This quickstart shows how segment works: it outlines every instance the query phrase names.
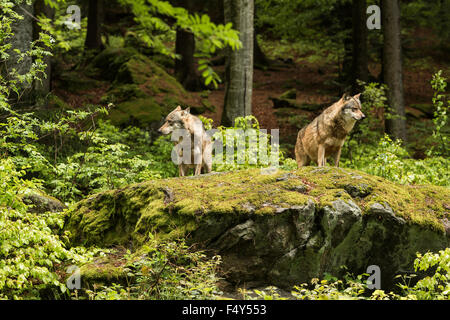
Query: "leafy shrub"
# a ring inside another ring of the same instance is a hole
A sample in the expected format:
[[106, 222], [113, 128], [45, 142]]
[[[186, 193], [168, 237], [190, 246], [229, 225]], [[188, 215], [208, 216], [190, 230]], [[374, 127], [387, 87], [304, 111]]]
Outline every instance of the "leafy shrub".
[[[403, 283], [397, 284], [399, 291], [398, 293], [369, 289], [367, 285], [369, 274], [362, 274], [355, 277], [348, 272], [341, 280], [325, 272], [323, 279], [315, 278], [311, 279], [310, 283], [304, 283], [293, 287], [291, 294], [293, 298], [301, 300], [448, 300], [450, 297], [450, 247], [436, 253], [428, 252], [424, 254], [417, 253], [417, 257], [414, 261], [414, 266], [415, 272], [421, 271], [422, 272], [426, 271], [432, 274], [419, 280], [412, 286], [409, 281], [417, 275], [413, 274], [402, 276], [398, 276], [395, 278], [402, 278]], [[262, 291], [253, 290], [253, 293], [244, 291], [244, 299], [283, 300], [277, 288], [269, 287]]]
[[29, 180], [23, 179], [25, 172], [16, 168], [12, 160], [0, 158], [0, 227], [2, 231], [0, 235], [0, 298], [11, 299], [33, 299], [40, 298], [42, 290], [50, 288], [55, 290], [57, 296], [67, 291], [66, 285], [61, 280], [57, 273], [57, 266], [63, 263], [74, 263], [85, 262], [91, 259], [99, 251], [94, 249], [90, 251], [83, 248], [66, 249], [64, 243], [64, 236], [58, 235], [62, 228], [64, 221], [64, 214], [50, 212], [39, 214], [30, 213], [26, 204], [22, 202], [21, 196], [29, 189], [37, 189], [38, 185]]
[[[50, 194], [64, 201], [75, 201], [88, 194], [115, 188], [125, 185], [151, 179], [164, 178], [177, 175], [176, 166], [168, 160], [173, 146], [167, 137], [160, 137], [152, 145], [148, 133], [136, 127], [130, 127], [124, 130], [120, 130], [109, 123], [99, 120], [95, 125], [95, 115], [107, 112], [106, 108], [97, 108], [93, 111], [69, 111], [52, 121], [46, 121], [40, 120], [32, 114], [19, 114], [11, 110], [6, 103], [3, 108], [9, 115], [4, 123], [0, 124], [0, 153], [12, 160], [15, 166], [26, 170], [28, 176], [40, 181]], [[93, 122], [86, 130], [83, 121]], [[44, 140], [49, 137], [54, 137], [53, 142]]]
[[433, 275], [425, 277], [417, 282], [414, 286], [410, 287], [405, 283], [399, 287], [404, 291], [404, 295], [420, 300], [450, 300], [450, 248], [446, 248], [445, 250], [442, 250], [437, 253], [428, 252], [423, 255], [418, 253], [417, 258], [414, 262], [414, 266], [415, 272], [422, 271], [435, 270]]
[[[294, 169], [293, 164], [294, 160], [285, 157], [283, 152], [280, 149], [277, 143], [271, 144], [271, 135], [260, 130], [260, 126], [258, 121], [255, 116], [236, 117], [234, 127], [230, 127], [218, 126], [217, 131], [213, 137], [213, 141], [217, 140], [222, 141], [223, 149], [222, 160], [218, 156], [214, 158], [213, 165], [213, 170], [218, 172], [236, 170], [240, 170], [250, 168], [267, 168], [275, 164], [271, 156], [278, 156], [280, 167], [284, 169]], [[242, 130], [242, 134], [248, 129], [255, 130], [256, 134], [252, 145], [255, 149], [250, 148], [251, 137], [246, 136], [242, 139], [237, 137], [227, 141], [231, 136], [227, 136], [228, 130], [235, 130], [237, 136], [239, 136], [238, 130]], [[227, 143], [234, 148], [234, 154], [232, 163], [227, 163], [227, 155], [226, 151]], [[206, 130], [212, 129], [212, 120], [204, 117], [200, 117], [204, 124]], [[262, 150], [267, 158], [263, 160], [258, 150], [263, 139], [267, 147]], [[275, 146], [275, 150], [271, 149]], [[244, 152], [237, 152], [241, 150]]]
[[376, 175], [401, 184], [431, 184], [445, 186], [450, 186], [450, 160], [447, 158], [439, 157], [427, 158], [423, 160], [417, 160], [409, 158], [408, 152], [402, 146], [401, 141], [392, 141], [388, 134], [379, 140], [378, 146], [367, 145], [369, 144], [360, 145], [353, 153], [352, 159], [342, 159], [341, 164], [345, 167], [354, 168], [371, 174]]
[[122, 131], [108, 122], [100, 122], [97, 131], [80, 135], [80, 139], [89, 145], [84, 152], [78, 152], [68, 157], [65, 162], [61, 162], [55, 166], [56, 177], [50, 181], [50, 188], [55, 196], [65, 200], [74, 200], [83, 195], [121, 187], [122, 186], [147, 180], [176, 176], [176, 167], [172, 162], [167, 161], [173, 146], [167, 137], [159, 137], [152, 146], [147, 132], [135, 127], [130, 127]]
[[129, 280], [127, 289], [119, 284], [113, 284], [109, 286], [103, 286], [98, 290], [86, 290], [87, 297], [92, 300], [101, 300], [106, 299], [117, 300], [140, 299], [156, 299], [160, 300], [193, 299], [197, 300], [214, 298], [221, 293], [217, 286], [217, 269], [221, 261], [219, 256], [208, 258], [202, 251], [194, 251], [183, 242], [159, 242], [152, 238], [139, 252], [133, 255], [129, 254], [127, 267]]
[[[341, 163], [343, 167], [355, 168], [374, 175], [380, 176], [397, 183], [406, 184], [431, 184], [445, 186], [450, 186], [450, 160], [435, 152], [434, 156], [421, 160], [412, 159], [400, 140], [393, 141], [388, 135], [383, 135], [383, 127], [381, 119], [392, 117], [386, 103], [385, 86], [373, 83], [364, 86], [363, 101], [363, 111], [370, 114], [367, 120], [357, 124], [343, 148]], [[434, 87], [438, 86], [440, 91], [444, 85], [439, 73], [433, 77]], [[446, 141], [439, 132], [434, 139], [434, 144], [438, 145], [440, 141]], [[442, 113], [439, 123], [445, 122], [445, 112], [438, 108]], [[436, 93], [433, 101], [443, 98]], [[379, 141], [375, 146], [372, 141]]]
[[326, 279], [321, 280], [317, 278], [313, 278], [309, 284], [303, 284], [299, 286], [295, 286], [291, 294], [297, 299], [302, 300], [346, 300], [361, 299], [363, 294], [367, 288], [366, 284], [363, 281], [366, 275], [360, 275], [354, 278], [349, 275], [346, 276], [344, 280], [338, 280], [338, 279], [327, 274]]
[[434, 155], [441, 156], [449, 156], [449, 151], [448, 124], [448, 115], [450, 108], [450, 100], [446, 100], [446, 96], [444, 95], [447, 85], [446, 79], [442, 75], [442, 70], [433, 75], [431, 83], [434, 93], [432, 101], [435, 108], [433, 121], [434, 125], [434, 130], [430, 139], [432, 144], [431, 147], [427, 153], [430, 156]]

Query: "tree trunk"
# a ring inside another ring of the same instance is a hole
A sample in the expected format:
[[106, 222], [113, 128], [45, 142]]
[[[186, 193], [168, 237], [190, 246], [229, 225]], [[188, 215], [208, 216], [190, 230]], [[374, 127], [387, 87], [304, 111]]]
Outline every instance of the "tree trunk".
[[[203, 88], [202, 84], [202, 80], [197, 73], [194, 55], [195, 51], [195, 38], [192, 32], [178, 28], [176, 32], [176, 39], [175, 50], [176, 54], [180, 55], [182, 59], [175, 59], [175, 75], [178, 81], [182, 84], [184, 88], [190, 91], [199, 91]], [[185, 8], [191, 14], [200, 11], [203, 6], [202, 2], [193, 0], [181, 1], [175, 1], [175, 5]]]
[[[11, 70], [16, 69], [19, 75], [23, 75], [29, 72], [33, 62], [30, 56], [26, 56], [18, 63], [19, 55], [13, 50], [18, 49], [22, 53], [30, 50], [33, 39], [33, 15], [34, 13], [33, 6], [24, 2], [14, 8], [14, 9], [19, 15], [23, 16], [23, 19], [15, 21], [11, 26], [14, 36], [9, 41], [11, 48], [8, 52], [10, 56], [5, 64], [6, 68], [5, 72], [8, 74]], [[32, 92], [32, 86], [27, 84], [22, 84], [19, 90], [19, 96], [12, 91], [9, 98], [11, 103], [16, 106], [19, 104], [29, 104], [33, 101]], [[10, 78], [7, 74], [6, 78]]]
[[[41, 77], [41, 81], [37, 81], [34, 85], [34, 89], [38, 95], [45, 96], [51, 91], [51, 73], [52, 69], [51, 64], [51, 56], [46, 56], [43, 58], [44, 62], [47, 66], [45, 70], [45, 77]], [[48, 18], [53, 19], [55, 12], [51, 7], [45, 4], [44, 0], [37, 0], [34, 4], [34, 11], [36, 17], [43, 15]], [[33, 40], [39, 40], [39, 33], [43, 31], [39, 26], [35, 20], [33, 27]]]
[[[255, 68], [263, 68], [269, 65], [270, 64], [269, 60], [260, 47], [257, 38], [257, 31], [255, 27], [254, 30], [253, 38], [254, 44], [254, 50], [253, 54], [254, 64]], [[256, 19], [256, 7], [255, 5], [254, 12], [254, 19]]]
[[198, 91], [202, 89], [202, 83], [200, 78], [196, 70], [196, 66], [194, 57], [195, 49], [195, 39], [194, 34], [189, 31], [181, 29], [177, 29], [176, 34], [176, 45], [175, 52], [181, 56], [181, 59], [175, 59], [175, 74], [178, 81], [182, 84], [184, 88], [190, 91]]
[[86, 38], [85, 43], [85, 49], [95, 50], [99, 50], [103, 47], [101, 39], [101, 26], [103, 18], [103, 0], [89, 0], [88, 15], [88, 21]]
[[352, 4], [349, 2], [342, 3], [337, 3], [335, 10], [336, 14], [339, 19], [342, 30], [350, 31], [344, 34], [343, 42], [344, 50], [344, 54], [342, 64], [342, 70], [339, 78], [343, 85], [347, 90], [351, 83], [353, 78], [352, 71], [353, 41], [351, 32], [352, 28], [352, 16], [348, 13], [352, 11]]
[[368, 60], [367, 41], [367, 37], [366, 14], [367, 4], [366, 0], [353, 0], [353, 53], [352, 66], [353, 90], [360, 92], [362, 88], [357, 84], [357, 80], [367, 82], [369, 73], [368, 70]]
[[256, 35], [256, 33], [255, 31], [253, 36], [254, 40], [254, 58], [253, 56], [254, 61], [254, 65], [259, 67], [263, 67], [268, 65], [269, 63], [269, 61], [267, 57], [261, 49], [258, 43]]
[[226, 69], [226, 87], [224, 107], [222, 118], [222, 125], [234, 125], [235, 118], [251, 115], [252, 107], [253, 57], [253, 45], [254, 27], [253, 23], [254, 15], [254, 0], [224, 0], [224, 14], [226, 23], [232, 22], [234, 28], [240, 32], [240, 40], [242, 43], [242, 48], [235, 51], [229, 49], [227, 58]]
[[388, 87], [387, 96], [393, 119], [386, 119], [386, 127], [387, 133], [391, 134], [395, 138], [405, 141], [407, 137], [406, 130], [405, 105], [404, 100], [402, 68], [401, 30], [400, 21], [400, 5], [398, 0], [382, 0], [382, 20], [384, 40], [383, 55], [383, 64], [384, 80]]

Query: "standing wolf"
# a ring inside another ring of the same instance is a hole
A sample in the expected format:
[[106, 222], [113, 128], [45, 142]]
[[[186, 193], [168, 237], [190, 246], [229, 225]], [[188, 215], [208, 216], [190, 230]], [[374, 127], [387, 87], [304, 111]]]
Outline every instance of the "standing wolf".
[[[180, 159], [184, 159], [179, 163], [179, 175], [184, 177], [190, 168], [194, 168], [194, 175], [200, 175], [203, 167], [203, 173], [210, 173], [212, 169], [212, 145], [211, 138], [207, 135], [201, 120], [190, 113], [190, 109], [182, 110], [180, 106], [179, 106], [166, 117], [165, 122], [158, 131], [165, 135], [171, 134], [178, 129], [183, 133], [183, 136], [177, 136], [175, 139], [179, 137], [179, 141], [175, 141], [175, 151]], [[186, 146], [182, 142], [183, 139], [190, 139], [189, 143], [190, 153], [187, 163], [184, 160], [187, 157], [183, 157], [183, 146]]]
[[342, 98], [324, 111], [308, 125], [302, 129], [298, 134], [295, 150], [296, 160], [299, 167], [309, 165], [311, 160], [315, 161], [319, 166], [325, 166], [327, 157], [334, 156], [334, 165], [338, 168], [342, 147], [348, 134], [352, 129], [357, 121], [366, 118], [361, 109], [360, 94], [353, 96], [347, 96], [345, 93]]

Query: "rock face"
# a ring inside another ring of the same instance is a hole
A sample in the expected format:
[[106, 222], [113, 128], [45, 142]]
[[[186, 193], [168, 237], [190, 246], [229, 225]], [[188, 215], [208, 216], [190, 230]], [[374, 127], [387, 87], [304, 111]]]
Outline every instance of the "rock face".
[[[102, 246], [144, 244], [150, 232], [162, 239], [186, 238], [192, 243], [199, 243], [204, 248], [211, 249], [222, 256], [224, 275], [232, 284], [270, 284], [285, 288], [308, 281], [314, 277], [322, 277], [325, 271], [339, 277], [348, 271], [354, 274], [365, 273], [369, 265], [378, 265], [381, 270], [382, 289], [392, 288], [394, 275], [413, 270], [412, 265], [416, 252], [436, 251], [449, 246], [450, 238], [448, 225], [449, 213], [448, 189], [434, 186], [403, 186], [391, 183], [381, 178], [354, 171], [334, 168], [320, 168], [306, 167], [296, 171], [265, 174], [258, 169], [226, 173], [152, 181], [129, 186], [123, 189], [101, 193], [80, 202], [68, 213], [65, 229], [71, 231], [73, 243]], [[344, 264], [348, 269], [342, 270]]]

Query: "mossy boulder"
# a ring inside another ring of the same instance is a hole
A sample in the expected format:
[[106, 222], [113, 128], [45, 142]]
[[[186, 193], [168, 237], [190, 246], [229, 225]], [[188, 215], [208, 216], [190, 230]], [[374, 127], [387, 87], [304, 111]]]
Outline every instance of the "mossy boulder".
[[276, 109], [285, 109], [287, 108], [313, 112], [318, 112], [323, 110], [331, 105], [331, 103], [329, 104], [318, 104], [299, 102], [295, 99], [285, 98], [277, 98], [271, 97], [270, 99], [273, 103], [273, 107]]
[[127, 125], [144, 126], [152, 126], [152, 124], [158, 124], [165, 115], [169, 112], [161, 106], [152, 99], [146, 98], [141, 98], [139, 99], [133, 99], [122, 103], [116, 106], [110, 114], [109, 118], [113, 124], [120, 125], [129, 124]]
[[414, 269], [412, 265], [416, 252], [435, 251], [449, 246], [450, 242], [448, 188], [432, 186], [403, 186], [355, 170], [327, 167], [323, 168], [305, 167], [291, 172], [279, 171], [272, 173], [257, 169], [151, 181], [97, 194], [77, 203], [68, 213], [64, 229], [70, 231], [72, 244], [94, 245], [106, 247], [120, 245], [138, 247], [146, 243], [150, 233], [159, 240], [186, 238], [190, 242], [215, 251], [223, 257], [223, 269], [229, 281], [236, 284], [246, 282], [275, 285], [287, 288], [328, 272], [337, 276], [342, 276], [341, 266], [346, 265], [354, 274], [365, 273], [369, 265], [378, 265], [382, 270], [382, 289], [391, 288], [396, 274]]
[[281, 95], [280, 95], [279, 99], [296, 99], [297, 97], [297, 93], [295, 88], [293, 89], [291, 89], [285, 92]]
[[80, 278], [82, 282], [82, 287], [90, 290], [95, 289], [103, 285], [111, 285], [112, 283], [127, 285], [127, 271], [125, 259], [121, 259], [113, 260], [117, 257], [112, 254], [99, 258], [96, 258], [94, 261], [87, 263], [80, 267]]
[[68, 91], [76, 93], [101, 86], [102, 82], [98, 80], [88, 77], [79, 72], [73, 71], [68, 71], [58, 74], [59, 85], [64, 88]]
[[196, 109], [200, 112], [206, 110], [199, 98], [186, 91], [176, 79], [149, 57], [142, 54], [132, 48], [107, 48], [94, 58], [88, 68], [94, 74], [103, 79], [111, 81], [112, 85], [101, 99], [102, 104], [113, 103], [116, 107], [111, 110], [110, 115], [113, 124], [121, 126], [134, 125], [157, 127], [163, 118], [178, 105], [190, 106], [195, 114]]
[[137, 50], [133, 48], [128, 47], [124, 48], [115, 48], [111, 47], [104, 50], [97, 55], [90, 63], [87, 68], [87, 72], [91, 75], [100, 77], [106, 80], [113, 81], [116, 79], [117, 73], [121, 66], [128, 61], [134, 56], [139, 54]]
[[419, 111], [430, 119], [434, 117], [434, 115], [435, 107], [431, 104], [423, 103], [421, 104], [414, 104], [410, 105], [410, 108], [415, 109]]
[[66, 207], [62, 202], [55, 198], [46, 194], [46, 193], [40, 190], [32, 189], [27, 189], [21, 198], [23, 202], [28, 205], [28, 211], [34, 213], [57, 212], [62, 212]]

